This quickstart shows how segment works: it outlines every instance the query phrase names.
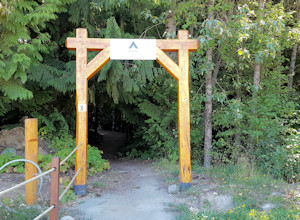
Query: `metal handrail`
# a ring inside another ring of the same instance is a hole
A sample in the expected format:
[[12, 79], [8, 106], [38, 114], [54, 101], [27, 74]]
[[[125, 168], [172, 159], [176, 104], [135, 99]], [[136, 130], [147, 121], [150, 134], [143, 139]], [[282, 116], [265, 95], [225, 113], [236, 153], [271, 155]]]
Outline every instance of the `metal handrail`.
[[81, 169], [81, 166], [77, 171], [76, 173], [66, 188], [62, 193], [59, 198], [59, 202], [67, 191], [68, 191], [75, 179]]
[[[14, 186], [8, 189], [4, 190], [0, 192], [0, 196], [1, 196], [6, 193], [11, 191], [24, 185], [33, 181], [50, 173], [56, 169], [54, 168], [51, 169], [39, 175], [28, 180]], [[80, 147], [82, 143], [79, 143], [77, 147], [62, 161], [61, 160], [60, 166], [69, 159], [76, 150]]]
[[28, 180], [14, 186], [10, 188], [0, 192], [0, 196], [1, 196], [6, 193], [11, 191], [33, 181], [52, 172], [56, 169], [54, 168], [51, 169], [39, 175]]
[[60, 163], [60, 167], [63, 163], [64, 165], [64, 161], [65, 163], [73, 154], [82, 144], [81, 141], [76, 148], [62, 161]]
[[[2, 196], [4, 194], [29, 183], [50, 173], [56, 170], [56, 168], [51, 168], [51, 169], [39, 175], [21, 183], [14, 186], [10, 188], [0, 192], [0, 196]], [[63, 192], [59, 197], [59, 201], [62, 199], [65, 194], [69, 189], [82, 168], [80, 167], [66, 188]], [[62, 161], [60, 162], [59, 166], [63, 165], [76, 151], [82, 144], [83, 143], [79, 143], [77, 147]], [[56, 205], [52, 205], [42, 213], [33, 220], [38, 220], [40, 219], [49, 212], [56, 207], [54, 206]]]
[[35, 220], [39, 220], [40, 219], [54, 208], [56, 207], [53, 205], [51, 206], [38, 216], [35, 218], [33, 219]]
[[[35, 166], [37, 169], [40, 175], [41, 173], [42, 175], [42, 172], [39, 166], [34, 162], [30, 160], [24, 159], [15, 159], [17, 160], [13, 160], [8, 162], [2, 166], [0, 168], [0, 172], [3, 169], [8, 165], [16, 162], [28, 162]], [[39, 187], [38, 194], [40, 193], [43, 183], [43, 179], [42, 176], [40, 182]]]

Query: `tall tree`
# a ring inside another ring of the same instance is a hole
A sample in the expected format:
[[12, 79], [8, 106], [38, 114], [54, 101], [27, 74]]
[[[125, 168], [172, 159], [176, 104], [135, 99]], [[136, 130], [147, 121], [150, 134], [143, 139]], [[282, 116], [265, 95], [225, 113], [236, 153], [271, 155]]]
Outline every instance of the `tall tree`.
[[12, 100], [23, 99], [29, 99], [33, 97], [32, 91], [26, 88], [25, 83], [27, 80], [27, 70], [33, 65], [39, 65], [43, 59], [42, 53], [47, 53], [53, 45], [50, 39], [50, 35], [44, 30], [47, 22], [56, 18], [58, 13], [65, 11], [64, 5], [74, 2], [74, 0], [64, 0], [60, 1], [52, 0], [45, 1], [17, 0], [2, 0], [0, 3], [0, 21], [1, 25], [0, 32], [0, 87], [0, 114], [3, 114], [4, 105]]
[[[295, 71], [296, 57], [298, 50], [298, 37], [296, 36], [295, 42], [293, 46], [292, 51], [290, 62], [289, 76], [288, 79], [288, 87], [289, 89], [292, 88], [294, 75], [295, 75]], [[299, 26], [297, 24], [298, 23], [300, 22], [300, 0], [296, 1], [298, 2], [295, 2], [295, 6], [293, 7], [297, 12], [296, 17], [296, 27], [298, 26], [299, 29]]]
[[[205, 130], [204, 143], [204, 167], [210, 167], [211, 163], [212, 138], [212, 97], [213, 87], [212, 72], [212, 68], [208, 68], [205, 78], [205, 85], [206, 87], [205, 92], [206, 100], [205, 104], [204, 123]], [[207, 61], [207, 66], [211, 66], [213, 59], [213, 48], [211, 47], [209, 48], [208, 48], [206, 53]], [[212, 9], [207, 18], [211, 21], [215, 20], [214, 19], [214, 12]], [[213, 8], [214, 6], [214, 0], [212, 0], [208, 6], [208, 8]]]

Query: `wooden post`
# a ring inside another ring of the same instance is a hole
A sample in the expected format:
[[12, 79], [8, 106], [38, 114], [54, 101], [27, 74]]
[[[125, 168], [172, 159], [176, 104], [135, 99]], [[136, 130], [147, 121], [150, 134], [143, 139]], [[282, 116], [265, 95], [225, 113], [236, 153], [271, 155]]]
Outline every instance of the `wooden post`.
[[53, 157], [51, 167], [56, 169], [51, 173], [51, 182], [50, 201], [50, 208], [53, 204], [55, 207], [50, 212], [50, 220], [57, 220], [59, 216], [59, 181], [60, 163], [60, 158], [58, 157]]
[[[25, 119], [25, 159], [30, 160], [37, 164], [38, 162], [38, 120], [35, 118], [31, 118], [29, 119]], [[26, 184], [25, 189], [25, 200], [27, 205], [33, 205], [36, 200], [37, 202], [38, 196], [38, 180], [36, 180]], [[37, 169], [33, 164], [26, 162], [25, 163], [25, 180], [31, 179], [33, 177], [38, 173]]]
[[[92, 78], [110, 59], [110, 39], [95, 39], [87, 37], [87, 30], [79, 27], [76, 31], [76, 38], [66, 38], [66, 47], [71, 50], [76, 50], [76, 97], [77, 113], [76, 140], [77, 146], [81, 141], [82, 145], [76, 152], [76, 172], [81, 166], [82, 170], [75, 180], [74, 192], [78, 195], [86, 195], [86, 186], [87, 134], [87, 123], [88, 85], [88, 80]], [[189, 188], [191, 184], [190, 133], [190, 118], [189, 75], [189, 52], [198, 50], [198, 40], [194, 39], [188, 39], [188, 31], [181, 29], [178, 33], [178, 39], [172, 40], [156, 40], [156, 57], [158, 62], [177, 80], [178, 86], [178, 98], [179, 138], [179, 150], [180, 172], [181, 189]], [[87, 57], [88, 51], [102, 51], [97, 55], [88, 64]], [[178, 52], [178, 62], [177, 64], [164, 52]]]
[[[178, 50], [178, 65], [180, 69], [180, 73], [178, 83], [178, 123], [179, 145], [179, 154], [180, 176], [180, 188], [183, 190], [191, 186], [191, 163], [190, 140], [190, 102], [189, 79], [189, 52], [188, 48], [183, 48]], [[188, 40], [188, 30], [180, 30], [178, 33], [178, 40]]]
[[[79, 143], [83, 143], [76, 152], [76, 158], [75, 173], [80, 167], [82, 168], [80, 172], [75, 180], [74, 192], [78, 195], [86, 195], [86, 171], [87, 163], [86, 165], [87, 157], [87, 149], [88, 127], [88, 81], [86, 77], [85, 70], [87, 65], [88, 57], [88, 52], [86, 46], [82, 43], [76, 50], [76, 114], [76, 147]], [[80, 39], [85, 40], [88, 36], [87, 30], [83, 28], [77, 28], [76, 31], [76, 37]]]
[[[191, 164], [190, 139], [190, 105], [189, 82], [189, 51], [193, 51], [197, 50], [198, 46], [198, 40], [188, 40], [188, 30], [178, 30], [178, 40], [157, 40], [157, 61], [177, 80], [178, 88], [178, 125], [179, 147], [180, 188], [183, 190], [191, 186]], [[163, 52], [173, 52], [177, 52], [177, 58], [178, 56], [177, 64]]]
[[[80, 167], [82, 168], [75, 180], [74, 191], [76, 195], [86, 195], [86, 179], [87, 157], [88, 124], [88, 80], [94, 76], [110, 59], [110, 39], [89, 39], [87, 30], [84, 28], [76, 28], [76, 38], [66, 38], [66, 47], [72, 50], [76, 50], [76, 119], [76, 145], [83, 143], [76, 152], [76, 162], [75, 169], [76, 173]], [[93, 60], [88, 63], [88, 50], [97, 51], [101, 51], [98, 55], [93, 58]]]

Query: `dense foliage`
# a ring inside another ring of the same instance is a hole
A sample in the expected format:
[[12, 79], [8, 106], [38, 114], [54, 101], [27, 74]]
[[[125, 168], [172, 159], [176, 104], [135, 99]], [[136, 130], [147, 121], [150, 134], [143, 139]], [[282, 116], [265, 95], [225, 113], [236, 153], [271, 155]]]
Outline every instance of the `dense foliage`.
[[[196, 161], [203, 163], [205, 127], [205, 105], [211, 98], [212, 110], [212, 151], [207, 153], [212, 156], [212, 164], [235, 163], [240, 156], [245, 157], [276, 177], [283, 177], [292, 182], [299, 180], [300, 135], [299, 88], [299, 51], [297, 47], [299, 40], [299, 3], [295, 1], [256, 1], [238, 0], [215, 1], [197, 0], [190, 1], [138, 0], [129, 1], [107, 0], [67, 0], [61, 1], [53, 0], [41, 1], [21, 0], [7, 1], [0, 2], [0, 123], [3, 128], [10, 124], [20, 124], [25, 116], [39, 118], [40, 128], [40, 135], [53, 138], [59, 134], [75, 133], [75, 53], [66, 49], [64, 43], [67, 36], [74, 36], [76, 27], [84, 27], [88, 29], [90, 37], [113, 38], [171, 38], [176, 36], [174, 30], [188, 29], [192, 38], [199, 38], [199, 51], [190, 54], [191, 129], [192, 158]], [[127, 133], [130, 138], [130, 144], [125, 150], [128, 156], [149, 158], [166, 157], [175, 162], [178, 158], [177, 107], [177, 82], [155, 62], [147, 61], [111, 61], [89, 81], [89, 123], [91, 132], [96, 132], [99, 127]], [[208, 80], [211, 76], [212, 95], [207, 96]], [[89, 52], [89, 60], [95, 56], [96, 52]]]

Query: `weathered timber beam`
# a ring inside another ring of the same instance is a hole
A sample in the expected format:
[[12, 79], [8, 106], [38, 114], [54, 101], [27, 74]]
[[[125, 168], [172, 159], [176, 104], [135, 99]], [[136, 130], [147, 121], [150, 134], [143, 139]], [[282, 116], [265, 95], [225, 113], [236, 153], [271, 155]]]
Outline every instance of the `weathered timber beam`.
[[174, 52], [179, 50], [180, 49], [185, 49], [191, 51], [196, 51], [198, 48], [198, 40], [194, 39], [183, 40], [177, 39], [173, 39], [175, 40], [156, 40], [156, 46], [162, 50], [166, 52]]
[[177, 64], [167, 55], [161, 50], [162, 49], [157, 48], [156, 57], [157, 55], [157, 61], [163, 68], [167, 70], [169, 74], [173, 76], [176, 80], [178, 80], [180, 76], [180, 71], [181, 71]]
[[72, 38], [68, 37], [66, 40], [66, 47], [71, 50], [74, 50], [79, 47], [83, 47], [87, 48], [88, 51], [100, 51], [108, 47], [110, 47], [110, 39], [105, 39], [87, 38]]
[[85, 72], [88, 80], [92, 78], [110, 59], [110, 47], [108, 47], [97, 54], [87, 65]]

